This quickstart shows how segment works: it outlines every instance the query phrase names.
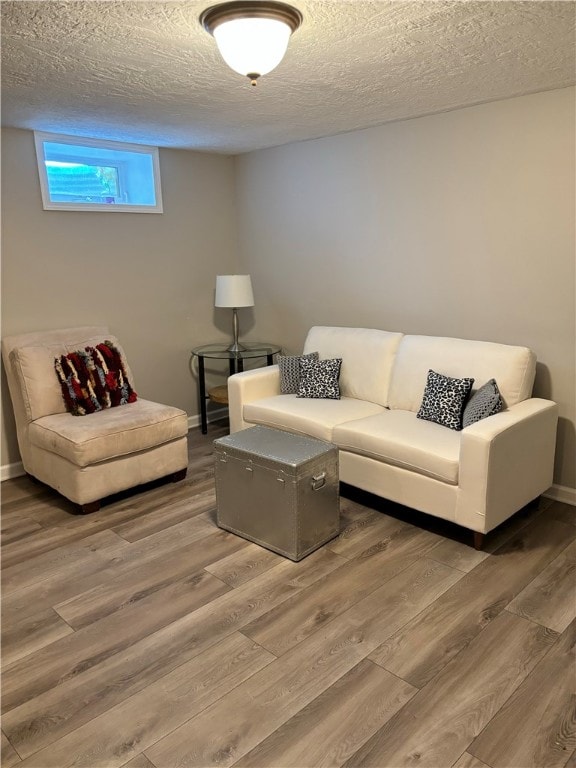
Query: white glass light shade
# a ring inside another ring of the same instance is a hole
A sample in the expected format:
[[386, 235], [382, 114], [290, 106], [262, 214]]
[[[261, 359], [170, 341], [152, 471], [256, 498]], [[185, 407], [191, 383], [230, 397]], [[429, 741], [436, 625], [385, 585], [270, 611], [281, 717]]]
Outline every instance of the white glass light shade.
[[250, 275], [218, 275], [216, 280], [215, 307], [237, 308], [254, 306], [254, 299]]
[[237, 18], [219, 24], [214, 30], [213, 34], [223, 58], [230, 68], [242, 75], [257, 76], [266, 74], [273, 70], [282, 60], [286, 52], [291, 33], [289, 25], [280, 20], [268, 18]]

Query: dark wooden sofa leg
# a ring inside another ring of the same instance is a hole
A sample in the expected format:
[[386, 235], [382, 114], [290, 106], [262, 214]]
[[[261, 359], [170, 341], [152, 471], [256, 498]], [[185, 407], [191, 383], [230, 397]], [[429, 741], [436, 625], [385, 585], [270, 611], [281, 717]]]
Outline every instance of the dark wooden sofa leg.
[[100, 499], [93, 502], [81, 505], [78, 505], [78, 514], [90, 514], [99, 510], [101, 505]]
[[479, 551], [483, 550], [485, 538], [485, 534], [480, 532], [474, 532], [474, 548]]
[[171, 479], [172, 482], [177, 482], [181, 481], [185, 479], [187, 474], [187, 468], [185, 468], [181, 470], [172, 474]]

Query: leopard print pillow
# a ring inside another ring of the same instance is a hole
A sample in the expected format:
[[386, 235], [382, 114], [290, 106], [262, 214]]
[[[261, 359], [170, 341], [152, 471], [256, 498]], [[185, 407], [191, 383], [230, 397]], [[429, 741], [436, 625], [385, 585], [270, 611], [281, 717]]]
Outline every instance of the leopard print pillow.
[[457, 431], [462, 429], [464, 408], [470, 394], [474, 379], [470, 378], [457, 379], [440, 374], [430, 369], [427, 376], [427, 381], [421, 406], [417, 414], [417, 418], [428, 420]]
[[300, 383], [296, 397], [303, 398], [340, 399], [339, 378], [342, 359], [338, 358], [322, 360], [315, 360], [307, 358], [300, 358]]

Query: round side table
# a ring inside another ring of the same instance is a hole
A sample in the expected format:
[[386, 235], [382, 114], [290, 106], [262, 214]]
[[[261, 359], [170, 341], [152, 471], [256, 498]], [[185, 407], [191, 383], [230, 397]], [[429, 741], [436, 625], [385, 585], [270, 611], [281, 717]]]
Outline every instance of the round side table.
[[199, 392], [202, 434], [207, 434], [207, 410], [206, 403], [207, 399], [220, 404], [228, 404], [227, 385], [211, 388], [207, 394], [205, 379], [205, 359], [212, 359], [229, 360], [229, 375], [244, 371], [244, 361], [250, 359], [266, 359], [266, 365], [273, 365], [275, 355], [281, 352], [281, 346], [273, 343], [263, 342], [242, 342], [243, 349], [238, 351], [230, 351], [227, 343], [215, 343], [203, 345], [192, 349], [191, 354], [198, 359]]

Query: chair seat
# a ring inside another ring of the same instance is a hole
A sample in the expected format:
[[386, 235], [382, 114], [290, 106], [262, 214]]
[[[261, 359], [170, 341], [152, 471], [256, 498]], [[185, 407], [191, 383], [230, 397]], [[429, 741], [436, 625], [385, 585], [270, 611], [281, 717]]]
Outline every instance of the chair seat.
[[74, 416], [68, 413], [60, 413], [42, 417], [29, 424], [29, 438], [31, 443], [44, 450], [60, 455], [79, 467], [85, 467], [104, 461], [149, 449], [187, 435], [188, 427], [187, 414], [181, 409], [141, 399], [133, 403], [82, 416]]

